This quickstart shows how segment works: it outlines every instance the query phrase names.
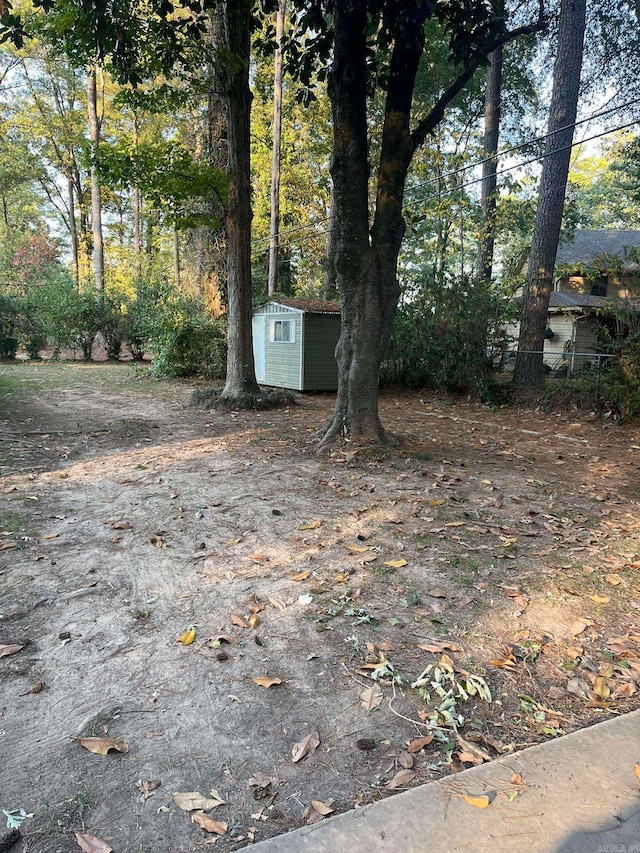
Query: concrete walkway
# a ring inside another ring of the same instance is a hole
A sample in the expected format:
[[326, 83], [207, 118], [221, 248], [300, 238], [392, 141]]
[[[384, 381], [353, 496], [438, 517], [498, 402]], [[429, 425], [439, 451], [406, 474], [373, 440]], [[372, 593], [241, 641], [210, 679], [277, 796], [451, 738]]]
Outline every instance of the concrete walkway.
[[[532, 853], [640, 853], [640, 781], [634, 769], [640, 762], [640, 710], [423, 786], [253, 846], [256, 853], [298, 853], [303, 850], [318, 853], [350, 853], [384, 851], [388, 853]], [[464, 801], [462, 794], [474, 796], [488, 794], [492, 803], [481, 809]]]

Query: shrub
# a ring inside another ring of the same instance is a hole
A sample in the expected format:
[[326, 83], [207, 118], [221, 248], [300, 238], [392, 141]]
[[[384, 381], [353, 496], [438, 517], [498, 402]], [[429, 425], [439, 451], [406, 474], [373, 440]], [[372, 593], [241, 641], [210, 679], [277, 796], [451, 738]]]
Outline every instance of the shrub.
[[19, 342], [17, 334], [17, 324], [18, 318], [15, 302], [5, 295], [0, 294], [0, 358], [10, 360], [15, 359], [18, 348]]

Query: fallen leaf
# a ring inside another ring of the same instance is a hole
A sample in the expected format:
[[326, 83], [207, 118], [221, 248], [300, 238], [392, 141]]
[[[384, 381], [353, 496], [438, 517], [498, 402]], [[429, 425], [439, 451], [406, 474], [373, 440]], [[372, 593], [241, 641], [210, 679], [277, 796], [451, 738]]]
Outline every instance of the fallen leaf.
[[187, 628], [179, 638], [177, 638], [177, 642], [178, 642], [185, 646], [189, 645], [193, 643], [196, 637], [195, 627], [191, 626]]
[[179, 808], [185, 811], [204, 810], [210, 810], [224, 804], [225, 801], [217, 797], [206, 797], [197, 791], [195, 792], [180, 792], [173, 795], [172, 800]]
[[87, 737], [85, 738], [77, 738], [77, 742], [84, 748], [90, 752], [104, 756], [113, 751], [121, 753], [127, 753], [129, 749], [128, 745], [118, 738], [94, 737]]
[[226, 833], [228, 826], [227, 822], [214, 820], [211, 816], [205, 814], [201, 810], [192, 815], [192, 822], [198, 825], [207, 832], [214, 833], [221, 836]]
[[249, 619], [249, 624], [251, 629], [255, 630], [260, 624], [260, 619], [258, 615], [254, 614], [253, 613]]
[[327, 804], [320, 801], [313, 800], [311, 803], [312, 808], [321, 815], [326, 816], [334, 812], [333, 808]]
[[472, 796], [464, 794], [463, 793], [462, 797], [468, 804], [481, 809], [485, 808], [489, 806], [491, 801], [490, 797], [487, 795]]
[[393, 790], [407, 785], [415, 778], [416, 774], [414, 771], [407, 769], [402, 769], [396, 773], [392, 779], [386, 784], [386, 788]]
[[400, 568], [408, 565], [408, 561], [404, 559], [397, 559], [395, 560], [389, 560], [384, 562], [383, 565], [393, 568]]
[[378, 684], [374, 684], [366, 689], [360, 694], [360, 702], [366, 710], [371, 711], [379, 707], [383, 698], [383, 692]]
[[314, 731], [306, 736], [292, 747], [292, 759], [293, 763], [297, 763], [306, 756], [312, 754], [317, 748], [319, 746], [320, 740], [318, 732]]
[[589, 598], [597, 604], [605, 604], [610, 602], [610, 598], [606, 596], [603, 596], [596, 594], [593, 595]]
[[241, 539], [239, 538], [231, 538], [226, 540], [222, 543], [225, 545], [236, 545], [240, 543]]
[[234, 635], [224, 633], [220, 633], [212, 637], [207, 640], [207, 646], [211, 648], [219, 648], [222, 643], [233, 645], [237, 644], [239, 642], [239, 638]]
[[640, 779], [640, 764], [635, 764], [634, 769], [635, 774], [639, 781]]
[[107, 843], [92, 835], [75, 831], [74, 836], [76, 842], [80, 849], [88, 853], [111, 853], [112, 849]]
[[423, 737], [413, 739], [409, 743], [407, 749], [409, 753], [414, 753], [418, 752], [433, 741], [434, 735], [430, 734]]
[[444, 499], [432, 499], [427, 502], [429, 507], [437, 507], [442, 505], [446, 502], [445, 501]]
[[411, 769], [414, 764], [414, 759], [412, 754], [408, 751], [401, 751], [398, 757], [398, 762], [402, 768], [407, 769]]
[[304, 523], [298, 527], [299, 530], [311, 530], [319, 528], [322, 524], [322, 520], [316, 519], [309, 522]]
[[514, 773], [509, 780], [511, 784], [518, 785], [522, 784], [522, 778], [521, 774], [518, 773]]
[[0, 658], [6, 656], [12, 655], [20, 651], [25, 646], [17, 644], [10, 644], [6, 645], [0, 645]]
[[282, 684], [282, 680], [277, 677], [270, 677], [266, 676], [252, 677], [252, 681], [259, 686], [266, 688]]
[[54, 534], [48, 534], [41, 537], [42, 540], [51, 540], [55, 539], [59, 537], [59, 536], [58, 532]]
[[593, 624], [592, 620], [589, 620], [582, 617], [578, 617], [570, 626], [569, 631], [571, 635], [576, 636], [583, 632], [586, 628]]
[[607, 574], [606, 579], [608, 583], [614, 586], [618, 586], [623, 582], [623, 578], [617, 574]]
[[334, 581], [336, 583], [343, 583], [347, 581], [349, 579], [350, 575], [349, 571], [344, 571], [346, 572], [342, 572], [335, 576]]
[[611, 692], [606, 680], [605, 676], [598, 676], [595, 681], [593, 688], [593, 693], [599, 698], [605, 700], [609, 698]]
[[415, 647], [419, 649], [438, 654], [444, 651], [461, 652], [463, 651], [459, 645], [455, 643], [447, 641], [435, 641], [424, 644], [419, 644]]
[[293, 575], [291, 579], [294, 581], [299, 581], [306, 580], [311, 574], [312, 569], [307, 569], [305, 570]]
[[277, 776], [269, 776], [262, 771], [258, 771], [249, 778], [247, 785], [262, 788], [266, 788], [270, 785], [275, 785], [279, 783], [279, 780]]
[[17, 542], [13, 541], [7, 541], [5, 542], [0, 544], [0, 552], [3, 551], [13, 549], [17, 547]]
[[149, 797], [153, 795], [153, 791], [161, 785], [161, 780], [141, 780], [141, 779], [136, 782], [136, 787], [140, 792], [142, 801], [145, 802]]
[[250, 625], [244, 618], [237, 614], [232, 614], [230, 618], [230, 622], [238, 627], [249, 629]]
[[448, 598], [448, 592], [442, 588], [434, 588], [434, 589], [427, 591], [427, 595], [437, 598]]
[[348, 550], [354, 553], [363, 554], [367, 553], [370, 549], [368, 547], [355, 544], [345, 544], [344, 547]]

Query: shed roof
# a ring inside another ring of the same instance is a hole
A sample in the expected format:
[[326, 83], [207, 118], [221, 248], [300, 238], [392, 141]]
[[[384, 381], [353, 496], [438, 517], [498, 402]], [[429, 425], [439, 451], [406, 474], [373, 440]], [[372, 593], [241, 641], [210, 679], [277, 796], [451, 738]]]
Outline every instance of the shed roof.
[[558, 248], [556, 266], [569, 265], [588, 264], [599, 258], [606, 257], [613, 257], [624, 263], [625, 268], [631, 268], [638, 265], [628, 263], [625, 249], [640, 247], [640, 231], [624, 230], [597, 230], [581, 229], [575, 231], [571, 237], [564, 234]]
[[316, 300], [297, 298], [278, 298], [271, 301], [277, 304], [296, 309], [306, 313], [323, 314], [339, 314], [341, 310], [339, 301], [330, 301]]
[[640, 311], [640, 300], [621, 300], [609, 298], [601, 296], [594, 296], [586, 294], [570, 293], [559, 291], [553, 291], [550, 295], [549, 309], [600, 309], [606, 306], [609, 307], [617, 303], [623, 304], [630, 310], [636, 312]]

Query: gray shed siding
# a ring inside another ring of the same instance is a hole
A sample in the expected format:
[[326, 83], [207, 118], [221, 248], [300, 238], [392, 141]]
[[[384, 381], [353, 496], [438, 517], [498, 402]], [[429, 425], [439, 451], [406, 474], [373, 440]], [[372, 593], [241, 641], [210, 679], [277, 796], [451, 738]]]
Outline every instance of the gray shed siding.
[[[303, 340], [303, 317], [302, 313], [280, 310], [276, 311], [272, 310], [267, 311], [266, 347], [265, 384], [278, 387], [301, 390], [301, 367]], [[295, 324], [295, 339], [294, 343], [282, 342], [274, 342], [269, 340], [269, 323], [275, 320], [293, 320]]]
[[340, 314], [309, 314], [304, 315], [304, 351], [303, 384], [304, 390], [337, 390], [338, 378], [338, 370], [335, 358], [335, 349], [340, 334], [341, 322]]

